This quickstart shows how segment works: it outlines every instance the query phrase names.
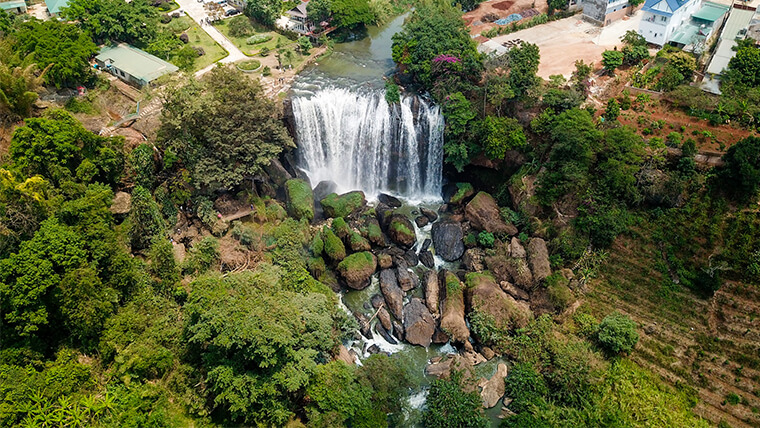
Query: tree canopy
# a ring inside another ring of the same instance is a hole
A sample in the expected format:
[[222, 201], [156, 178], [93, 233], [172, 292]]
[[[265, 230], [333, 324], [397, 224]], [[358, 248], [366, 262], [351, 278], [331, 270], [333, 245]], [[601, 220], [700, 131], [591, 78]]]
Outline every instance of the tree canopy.
[[447, 67], [452, 67], [455, 71], [469, 79], [478, 80], [482, 69], [482, 64], [474, 42], [470, 37], [461, 15], [461, 11], [444, 0], [427, 0], [418, 4], [405, 23], [403, 30], [393, 36], [393, 59], [403, 72], [411, 74], [415, 79], [429, 89], [435, 85], [437, 77], [433, 67], [437, 64], [443, 69], [439, 73], [449, 73]]
[[121, 176], [124, 165], [123, 138], [117, 137], [103, 137], [88, 131], [68, 112], [61, 110], [51, 110], [42, 117], [28, 119], [25, 125], [16, 129], [11, 140], [10, 153], [13, 160], [13, 168], [26, 176], [40, 175], [57, 185], [65, 181], [88, 183], [95, 182], [114, 184]]
[[146, 47], [158, 32], [158, 13], [155, 7], [151, 6], [146, 0], [135, 0], [128, 2], [117, 0], [72, 0], [61, 12], [61, 16], [69, 20], [74, 21], [95, 40], [100, 43], [108, 41], [115, 42], [126, 42], [139, 47]]
[[33, 62], [42, 69], [50, 67], [44, 78], [47, 83], [59, 87], [88, 83], [94, 76], [89, 63], [90, 58], [97, 53], [98, 48], [89, 36], [75, 25], [61, 22], [56, 20], [40, 21], [35, 19], [19, 23], [16, 29], [12, 34], [13, 42], [13, 51], [21, 58], [31, 56]]
[[266, 166], [284, 150], [294, 147], [294, 143], [279, 119], [273, 102], [267, 98], [258, 82], [245, 77], [241, 73], [220, 66], [212, 71], [200, 81], [192, 81], [173, 89], [165, 102], [162, 125], [159, 131], [161, 148], [177, 157], [183, 167], [188, 169], [197, 185], [206, 187], [210, 190], [231, 189], [261, 173]]

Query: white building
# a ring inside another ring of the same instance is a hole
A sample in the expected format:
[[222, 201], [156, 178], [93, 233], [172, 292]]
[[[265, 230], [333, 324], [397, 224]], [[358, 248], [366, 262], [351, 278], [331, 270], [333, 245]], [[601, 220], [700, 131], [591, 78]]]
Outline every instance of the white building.
[[685, 22], [690, 19], [691, 15], [699, 9], [700, 5], [700, 0], [647, 0], [643, 8], [643, 15], [639, 27], [639, 32], [648, 42], [659, 46], [663, 46], [668, 42], [675, 31]]

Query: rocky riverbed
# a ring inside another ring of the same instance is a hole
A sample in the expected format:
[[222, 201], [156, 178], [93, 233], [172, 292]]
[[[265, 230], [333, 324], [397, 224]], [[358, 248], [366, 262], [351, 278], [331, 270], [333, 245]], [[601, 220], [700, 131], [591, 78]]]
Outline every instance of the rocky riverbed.
[[386, 194], [375, 195], [371, 204], [364, 193], [356, 191], [340, 195], [332, 192], [334, 185], [324, 182], [317, 185], [313, 193], [309, 186], [286, 186], [309, 194], [299, 195], [289, 192], [288, 207], [292, 216], [312, 215], [311, 221], [316, 231], [309, 264], [311, 274], [340, 294], [346, 309], [358, 320], [359, 332], [340, 354], [347, 363], [358, 363], [368, 355], [381, 352], [392, 353], [410, 346], [425, 348], [425, 372], [431, 377], [446, 377], [454, 368], [475, 377], [478, 365], [495, 360], [487, 375], [475, 383], [487, 408], [497, 408], [504, 395], [504, 378], [509, 368], [499, 358], [502, 351], [483, 328], [485, 319], [491, 328], [512, 332], [526, 326], [535, 316], [558, 311], [553, 294], [574, 295], [569, 287], [577, 284], [569, 270], [552, 275], [547, 244], [541, 236], [527, 234], [506, 219], [492, 196], [463, 183], [458, 184], [453, 195], [440, 204], [411, 204]]

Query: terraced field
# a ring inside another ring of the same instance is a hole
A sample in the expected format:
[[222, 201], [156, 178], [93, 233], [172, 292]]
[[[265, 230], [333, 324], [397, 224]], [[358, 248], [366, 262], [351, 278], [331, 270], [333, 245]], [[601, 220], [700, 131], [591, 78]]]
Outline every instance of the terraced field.
[[699, 399], [694, 409], [695, 413], [717, 425], [722, 421], [733, 427], [760, 427], [760, 293], [755, 287], [728, 281], [710, 299], [702, 299], [672, 281], [663, 256], [654, 244], [641, 237], [618, 239], [600, 269], [598, 277], [591, 280], [586, 300], [593, 313], [600, 318], [614, 310], [628, 314], [640, 324], [641, 338], [631, 358], [639, 364], [657, 373], [674, 387], [692, 390]]

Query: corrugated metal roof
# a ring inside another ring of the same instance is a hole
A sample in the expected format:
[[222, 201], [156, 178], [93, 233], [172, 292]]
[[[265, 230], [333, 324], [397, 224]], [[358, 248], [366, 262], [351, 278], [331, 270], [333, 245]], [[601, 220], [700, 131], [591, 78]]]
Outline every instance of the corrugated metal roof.
[[147, 83], [165, 74], [178, 71], [178, 67], [148, 53], [124, 43], [118, 45], [102, 48], [96, 59], [101, 62], [110, 63], [115, 67]]
[[26, 8], [26, 4], [24, 0], [11, 0], [13, 1], [1, 2], [0, 3], [0, 9], [7, 10], [13, 9], [21, 7]]
[[724, 15], [729, 8], [728, 6], [709, 2], [705, 2], [701, 8], [697, 12], [692, 15], [692, 18], [710, 22], [714, 22]]
[[721, 39], [735, 39], [743, 29], [747, 29], [756, 11], [732, 8], [721, 35]]
[[62, 8], [68, 6], [68, 0], [46, 0], [46, 4], [48, 11], [52, 14], [59, 14], [61, 9]]
[[706, 70], [707, 73], [714, 74], [721, 74], [727, 67], [731, 59], [736, 53], [733, 49], [737, 44], [736, 40], [742, 30], [747, 29], [756, 11], [735, 8], [731, 8], [730, 13], [722, 32], [715, 52]]

